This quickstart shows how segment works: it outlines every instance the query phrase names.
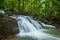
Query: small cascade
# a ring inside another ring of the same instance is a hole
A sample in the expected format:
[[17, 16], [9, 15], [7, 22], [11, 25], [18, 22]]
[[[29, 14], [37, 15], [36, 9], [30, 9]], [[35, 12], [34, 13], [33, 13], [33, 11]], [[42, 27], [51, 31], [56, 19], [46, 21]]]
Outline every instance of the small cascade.
[[5, 14], [4, 10], [0, 10], [0, 14]]
[[27, 17], [23, 17], [19, 16], [21, 17], [17, 18], [18, 23], [20, 30], [20, 32], [28, 32], [35, 31], [42, 28], [40, 24], [38, 22]]
[[[20, 15], [16, 16], [9, 16], [17, 20], [20, 32], [16, 35], [20, 37], [20, 40], [60, 40], [60, 38], [58, 38], [46, 33], [44, 33], [44, 30], [47, 31], [44, 29], [43, 31], [43, 27], [40, 25], [42, 24], [44, 26], [46, 26], [46, 24], [42, 23], [40, 24], [39, 23], [38, 21], [34, 20], [28, 16], [22, 16]], [[48, 26], [49, 26], [49, 25], [48, 24]]]

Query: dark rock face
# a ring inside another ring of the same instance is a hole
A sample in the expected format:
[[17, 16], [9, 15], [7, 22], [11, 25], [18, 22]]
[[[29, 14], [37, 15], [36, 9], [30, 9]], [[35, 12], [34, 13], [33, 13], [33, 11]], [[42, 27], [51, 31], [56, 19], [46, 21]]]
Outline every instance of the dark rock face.
[[3, 17], [0, 17], [0, 37], [4, 37], [12, 35], [17, 34], [19, 31], [18, 27], [17, 22], [15, 19], [9, 18], [5, 16], [1, 16]]

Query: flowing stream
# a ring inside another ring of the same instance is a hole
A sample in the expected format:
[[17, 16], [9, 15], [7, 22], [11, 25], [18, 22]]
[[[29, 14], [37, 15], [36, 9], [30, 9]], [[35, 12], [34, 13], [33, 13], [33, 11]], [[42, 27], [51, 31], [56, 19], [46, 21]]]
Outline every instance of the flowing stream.
[[[41, 23], [40, 25], [38, 21], [34, 20], [32, 18], [28, 16], [20, 16], [20, 15], [19, 16], [13, 16], [12, 18], [15, 18], [17, 20], [17, 23], [18, 23], [19, 29], [21, 31], [16, 35], [20, 37], [20, 40], [60, 40], [60, 38], [55, 37], [49, 34], [44, 32], [44, 31], [49, 31], [43, 28], [42, 25], [45, 26], [45, 24], [44, 23]], [[41, 24], [43, 24], [41, 25]]]

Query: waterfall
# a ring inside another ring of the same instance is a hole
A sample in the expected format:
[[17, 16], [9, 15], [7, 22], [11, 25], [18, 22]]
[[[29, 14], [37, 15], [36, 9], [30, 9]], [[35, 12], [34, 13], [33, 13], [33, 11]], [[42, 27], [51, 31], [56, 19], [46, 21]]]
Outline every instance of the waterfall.
[[0, 14], [5, 14], [4, 10], [0, 10]]
[[42, 28], [40, 24], [36, 21], [31, 19], [32, 18], [25, 16], [27, 17], [22, 16], [24, 17], [21, 16], [17, 18], [19, 29], [21, 33], [24, 32], [29, 32], [38, 30]]
[[[58, 38], [46, 33], [44, 33], [45, 29], [42, 29], [44, 28], [40, 25], [42, 24], [39, 24], [39, 22], [35, 20], [34, 21], [31, 17], [27, 16], [23, 16], [17, 15], [19, 16], [14, 16], [11, 18], [15, 18], [17, 20], [20, 32], [16, 35], [20, 37], [20, 40], [59, 40], [59, 38]], [[46, 26], [44, 25], [46, 24], [42, 23], [43, 26]], [[10, 17], [11, 17], [11, 16], [10, 15]]]

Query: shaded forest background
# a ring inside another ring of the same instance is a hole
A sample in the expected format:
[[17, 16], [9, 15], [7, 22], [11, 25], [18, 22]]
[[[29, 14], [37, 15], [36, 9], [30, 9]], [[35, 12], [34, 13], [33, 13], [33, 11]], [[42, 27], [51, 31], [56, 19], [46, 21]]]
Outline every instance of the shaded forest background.
[[[35, 18], [49, 24], [54, 24], [54, 25], [57, 25], [58, 27], [60, 27], [60, 23], [59, 22], [60, 22], [60, 0], [0, 0], [0, 9], [4, 10], [4, 11], [9, 11], [12, 12], [12, 15], [14, 12], [15, 14], [23, 14], [23, 15], [29, 15], [29, 16], [33, 16]], [[59, 24], [59, 25], [58, 25]]]

